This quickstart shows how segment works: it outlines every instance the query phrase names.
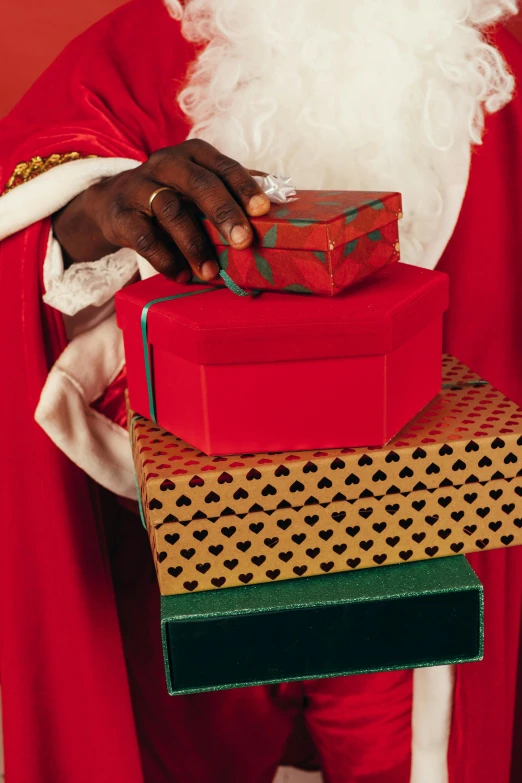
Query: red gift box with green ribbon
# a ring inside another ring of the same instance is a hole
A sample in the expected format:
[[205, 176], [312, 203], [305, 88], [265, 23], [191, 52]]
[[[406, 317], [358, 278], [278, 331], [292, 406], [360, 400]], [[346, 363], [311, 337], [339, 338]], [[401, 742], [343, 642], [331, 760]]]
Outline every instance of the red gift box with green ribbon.
[[177, 284], [159, 275], [121, 290], [116, 297], [117, 320], [123, 331], [131, 408], [208, 454], [235, 454], [384, 444], [439, 392], [441, 383], [442, 317], [448, 302], [448, 281], [444, 274], [398, 263], [332, 298], [265, 291], [256, 296], [237, 296], [225, 288]]
[[401, 195], [396, 193], [337, 191], [298, 191], [296, 200], [280, 205], [274, 204], [266, 216], [250, 219], [256, 236], [252, 246], [245, 250], [234, 250], [208, 219], [202, 222], [216, 249], [221, 268], [239, 288], [333, 295], [399, 260], [400, 254], [398, 231], [398, 221], [402, 216]]

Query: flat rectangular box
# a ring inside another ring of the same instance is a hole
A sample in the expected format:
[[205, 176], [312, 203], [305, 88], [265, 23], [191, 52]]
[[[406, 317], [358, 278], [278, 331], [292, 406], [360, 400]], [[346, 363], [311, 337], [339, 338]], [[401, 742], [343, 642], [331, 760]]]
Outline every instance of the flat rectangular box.
[[217, 454], [314, 449], [384, 444], [440, 391], [442, 340], [442, 316], [448, 302], [448, 278], [443, 274], [395, 263], [378, 275], [367, 279], [354, 288], [330, 298], [265, 292], [258, 297], [239, 297], [225, 289], [180, 285], [157, 276], [125, 288], [116, 295], [118, 321], [124, 336], [130, 403], [133, 410], [153, 420], [207, 454]]
[[444, 357], [444, 391], [384, 448], [240, 455], [236, 457], [209, 457], [141, 417], [130, 417], [133, 450], [146, 523], [155, 559], [160, 589], [164, 595], [291, 579], [522, 545], [522, 410], [452, 357]]
[[414, 668], [479, 660], [483, 653], [483, 593], [481, 584], [463, 556], [430, 562], [343, 574], [223, 591], [162, 598], [162, 635], [168, 690], [171, 695], [216, 690], [297, 680], [330, 677], [397, 669]]
[[[220, 265], [240, 288], [333, 295], [399, 260], [400, 254], [398, 221], [402, 216], [401, 194], [397, 193], [334, 191], [299, 191], [297, 200], [281, 205], [273, 205], [267, 215], [250, 220], [255, 233], [255, 241], [249, 249], [239, 251], [229, 247], [225, 239], [207, 219], [202, 221], [216, 248]], [[218, 277], [216, 284], [222, 284]]]

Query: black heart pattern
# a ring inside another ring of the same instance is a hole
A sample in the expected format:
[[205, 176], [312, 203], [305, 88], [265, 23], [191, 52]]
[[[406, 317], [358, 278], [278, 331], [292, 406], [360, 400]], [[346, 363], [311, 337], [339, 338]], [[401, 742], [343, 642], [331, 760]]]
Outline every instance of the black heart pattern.
[[197, 530], [193, 532], [194, 539], [195, 537], [199, 542], [203, 541], [208, 535], [208, 531], [206, 530]]
[[325, 530], [319, 531], [319, 537], [324, 541], [328, 541], [331, 537], [332, 536], [334, 531], [330, 529], [329, 530]]
[[451, 513], [451, 517], [454, 521], [459, 522], [464, 516], [464, 511], [456, 511]]

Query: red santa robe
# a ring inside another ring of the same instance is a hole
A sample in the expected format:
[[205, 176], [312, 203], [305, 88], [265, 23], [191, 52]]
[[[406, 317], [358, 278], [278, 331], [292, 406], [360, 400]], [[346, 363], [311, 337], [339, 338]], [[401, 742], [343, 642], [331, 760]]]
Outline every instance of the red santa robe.
[[[10, 194], [41, 218], [26, 228], [12, 219], [12, 201], [0, 200], [0, 230], [9, 235], [0, 246], [4, 377], [0, 393], [2, 417], [2, 506], [0, 554], [0, 672], [4, 712], [7, 779], [12, 783], [120, 783], [217, 780], [217, 768], [225, 781], [248, 780], [248, 761], [264, 745], [283, 748], [288, 717], [273, 710], [273, 692], [263, 689], [187, 697], [172, 729], [167, 723], [174, 710], [163, 686], [158, 638], [154, 635], [158, 610], [145, 536], [106, 492], [102, 491], [50, 441], [33, 419], [49, 370], [69, 342], [61, 313], [42, 303], [44, 258], [48, 255], [49, 222], [44, 190], [21, 185]], [[73, 152], [102, 159], [93, 179], [115, 172], [102, 162], [108, 159], [143, 161], [153, 150], [183, 141], [188, 126], [176, 108], [175, 95], [195, 54], [158, 0], [136, 0], [110, 16], [72, 43], [0, 126], [0, 189], [7, 184], [19, 163]], [[522, 175], [522, 103], [518, 95], [508, 107], [489, 119], [484, 145], [475, 152], [467, 192], [456, 230], [439, 265], [452, 278], [452, 302], [446, 325], [446, 348], [522, 404], [522, 356], [518, 342], [519, 246], [522, 236], [518, 210], [518, 180]], [[522, 549], [479, 554], [470, 558], [486, 591], [486, 660], [457, 668], [449, 754], [449, 783], [509, 783], [522, 596]], [[386, 724], [386, 710], [411, 697], [407, 676], [374, 675], [371, 688], [364, 684], [355, 712], [336, 725], [335, 681], [325, 682], [324, 730], [339, 742], [338, 727], [355, 735], [357, 747], [373, 744], [373, 769], [362, 769], [352, 757], [353, 780], [406, 783], [408, 772], [390, 757], [406, 757], [409, 732]], [[117, 375], [104, 393], [98, 411], [120, 421], [124, 374]], [[497, 39], [516, 77], [522, 74], [522, 47], [503, 30]], [[166, 766], [170, 736], [177, 766], [174, 772]], [[73, 180], [83, 165], [82, 160], [67, 163]], [[149, 746], [140, 761], [139, 740], [146, 732]], [[368, 679], [350, 678], [352, 695]], [[445, 781], [445, 770], [435, 769], [432, 781]], [[348, 779], [337, 770], [326, 770], [334, 780]], [[154, 697], [140, 703], [140, 695], [148, 691]], [[88, 441], [85, 448], [96, 452], [96, 442]], [[62, 192], [63, 205], [75, 193]], [[390, 741], [378, 743], [379, 734], [387, 734]], [[223, 766], [223, 754], [229, 757], [229, 770]], [[396, 772], [384, 778], [387, 765]]]

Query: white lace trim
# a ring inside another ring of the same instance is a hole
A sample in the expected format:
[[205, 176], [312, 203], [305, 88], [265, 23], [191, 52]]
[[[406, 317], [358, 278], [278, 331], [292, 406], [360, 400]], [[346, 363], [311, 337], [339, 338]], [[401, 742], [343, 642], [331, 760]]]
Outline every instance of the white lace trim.
[[46, 291], [43, 297], [44, 302], [68, 316], [73, 316], [90, 306], [99, 307], [111, 300], [115, 293], [130, 281], [138, 272], [137, 254], [132, 250], [125, 248], [96, 261], [75, 263], [64, 271], [61, 249], [56, 239], [51, 235], [44, 265], [44, 283]]

